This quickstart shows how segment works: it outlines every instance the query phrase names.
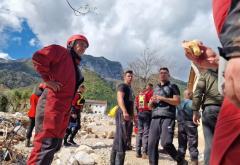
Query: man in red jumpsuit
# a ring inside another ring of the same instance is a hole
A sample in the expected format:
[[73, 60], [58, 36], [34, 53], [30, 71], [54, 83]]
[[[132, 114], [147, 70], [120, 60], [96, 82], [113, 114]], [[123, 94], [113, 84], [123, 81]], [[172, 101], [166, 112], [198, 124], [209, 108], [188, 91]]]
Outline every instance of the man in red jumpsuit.
[[86, 37], [82, 35], [73, 35], [68, 39], [67, 44], [67, 49], [61, 46], [57, 45], [51, 45], [44, 48], [35, 52], [32, 58], [33, 64], [35, 69], [39, 73], [43, 80], [46, 84], [46, 87], [38, 102], [36, 115], [35, 122], [36, 123], [35, 130], [36, 132], [34, 140], [34, 147], [31, 153], [27, 162], [28, 165], [46, 165], [51, 164], [55, 153], [61, 148], [63, 138], [68, 124], [70, 113], [70, 109], [72, 100], [79, 86], [84, 80], [78, 67], [81, 59], [81, 55], [85, 52], [89, 45], [88, 41]]
[[[218, 119], [215, 129], [212, 147], [210, 163], [212, 165], [221, 165], [240, 164], [240, 97], [240, 32], [240, 0], [213, 0], [213, 13], [215, 24], [218, 34], [220, 40], [223, 47], [224, 48], [220, 48], [220, 55], [228, 61], [224, 76], [225, 77], [224, 100]], [[193, 61], [196, 65], [207, 68], [212, 67], [218, 66], [218, 57], [210, 48], [203, 46], [200, 49], [204, 51], [201, 58], [194, 58], [193, 55], [186, 53], [187, 57]]]

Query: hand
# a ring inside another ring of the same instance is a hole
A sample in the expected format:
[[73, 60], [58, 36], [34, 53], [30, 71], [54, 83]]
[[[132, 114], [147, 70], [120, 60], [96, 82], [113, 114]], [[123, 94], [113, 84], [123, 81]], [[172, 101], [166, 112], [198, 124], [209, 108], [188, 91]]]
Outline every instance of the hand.
[[75, 119], [77, 118], [77, 115], [75, 114], [71, 114], [71, 117]]
[[157, 96], [157, 100], [160, 101], [164, 101], [165, 97], [161, 96]]
[[224, 95], [238, 107], [240, 108], [240, 83], [239, 85], [240, 79], [239, 75], [240, 71], [240, 57], [234, 57], [236, 58], [231, 58], [228, 63], [225, 72], [225, 82]]
[[129, 121], [130, 119], [130, 117], [128, 113], [127, 112], [123, 112], [123, 116], [124, 120]]
[[219, 57], [212, 49], [208, 47], [203, 45], [199, 45], [200, 49], [201, 49], [202, 53], [199, 57], [196, 56], [191, 52], [187, 49], [185, 47], [184, 49], [186, 57], [193, 62], [196, 66], [204, 69], [205, 67], [205, 69], [212, 68], [217, 68], [218, 66]]
[[50, 81], [52, 80], [45, 82], [47, 87], [51, 88], [54, 92], [59, 92], [60, 90], [63, 85], [61, 83], [54, 81]]
[[151, 97], [150, 102], [151, 103], [157, 103], [158, 101], [158, 97], [159, 96], [155, 95]]
[[200, 119], [201, 117], [199, 112], [197, 111], [193, 111], [193, 123], [197, 125], [197, 126], [200, 125]]

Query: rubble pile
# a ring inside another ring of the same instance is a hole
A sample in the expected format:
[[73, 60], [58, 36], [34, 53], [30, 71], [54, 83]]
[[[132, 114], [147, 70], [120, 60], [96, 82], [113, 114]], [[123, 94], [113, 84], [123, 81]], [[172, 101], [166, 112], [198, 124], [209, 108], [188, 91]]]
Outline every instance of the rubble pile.
[[28, 120], [28, 118], [19, 113], [12, 114], [0, 112], [0, 162], [4, 162], [4, 164], [12, 164], [16, 163], [17, 164], [25, 164], [25, 161], [27, 153], [23, 153], [22, 151], [15, 148], [15, 146], [25, 140], [26, 128]]

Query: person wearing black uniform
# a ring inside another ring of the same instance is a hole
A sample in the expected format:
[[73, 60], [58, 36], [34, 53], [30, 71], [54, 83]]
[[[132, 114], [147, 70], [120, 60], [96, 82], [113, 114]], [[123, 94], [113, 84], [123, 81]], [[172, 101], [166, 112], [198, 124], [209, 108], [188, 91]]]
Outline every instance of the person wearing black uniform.
[[180, 92], [178, 86], [174, 84], [171, 84], [169, 80], [170, 76], [168, 68], [164, 67], [165, 68], [160, 68], [159, 73], [159, 83], [154, 90], [153, 95], [149, 103], [152, 108], [152, 118], [149, 133], [148, 147], [149, 161], [150, 165], [158, 165], [158, 146], [160, 138], [161, 140], [161, 144], [164, 149], [174, 160], [178, 162], [178, 164], [182, 164], [187, 163], [184, 159], [180, 159], [176, 149], [172, 143], [173, 141], [175, 123], [176, 111], [176, 106], [180, 104]]
[[124, 83], [120, 84], [117, 89], [117, 100], [119, 108], [118, 108], [116, 116], [116, 131], [112, 148], [110, 160], [110, 164], [113, 165], [124, 165], [125, 153], [127, 149], [127, 145], [129, 133], [131, 130], [133, 117], [134, 113], [133, 109], [134, 103], [133, 93], [131, 88], [131, 84], [133, 77], [133, 73], [130, 69], [124, 73]]

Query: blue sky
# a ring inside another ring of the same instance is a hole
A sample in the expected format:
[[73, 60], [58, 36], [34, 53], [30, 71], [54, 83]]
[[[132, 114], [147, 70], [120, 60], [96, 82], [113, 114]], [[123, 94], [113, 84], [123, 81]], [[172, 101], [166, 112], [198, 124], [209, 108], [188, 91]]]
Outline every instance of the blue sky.
[[30, 41], [37, 38], [36, 37], [34, 33], [33, 33], [31, 29], [28, 25], [26, 21], [23, 21], [21, 25], [22, 28], [21, 31], [19, 31], [5, 30], [4, 32], [8, 37], [7, 43], [6, 47], [3, 48], [3, 52], [7, 53], [8, 55], [14, 59], [26, 58], [31, 57], [31, 56], [36, 50], [40, 48], [40, 45], [38, 44], [34, 44], [30, 45]]

